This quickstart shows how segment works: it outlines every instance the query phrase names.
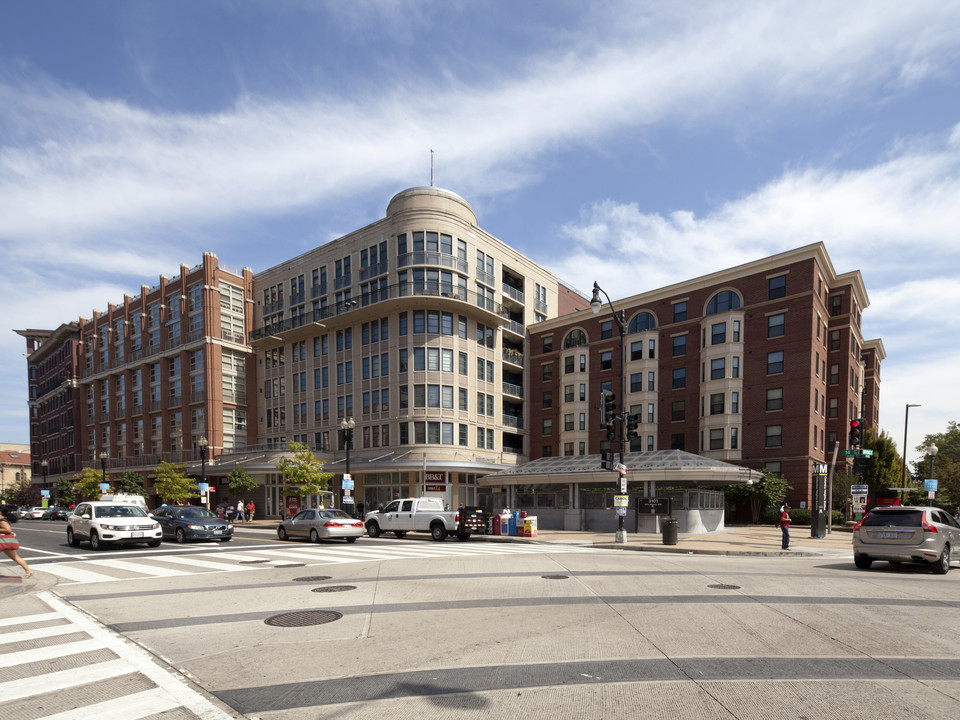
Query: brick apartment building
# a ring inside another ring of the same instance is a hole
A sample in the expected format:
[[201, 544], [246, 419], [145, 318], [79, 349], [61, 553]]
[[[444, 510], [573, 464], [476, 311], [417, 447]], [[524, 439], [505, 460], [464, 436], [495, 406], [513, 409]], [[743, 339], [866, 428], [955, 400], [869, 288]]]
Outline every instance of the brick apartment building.
[[213, 454], [244, 448], [255, 440], [256, 428], [248, 424], [248, 398], [254, 397], [253, 356], [246, 339], [252, 328], [252, 272], [225, 267], [212, 253], [205, 253], [201, 263], [193, 267], [182, 265], [176, 278], [161, 277], [155, 287], [141, 286], [141, 292], [92, 315], [63, 324], [55, 330], [17, 330], [27, 341], [31, 452], [34, 483], [42, 476], [44, 486], [54, 491], [61, 476], [71, 479], [83, 467], [101, 468], [104, 463], [110, 480], [128, 471], [141, 472], [147, 479], [160, 460], [181, 463], [198, 460], [198, 439], [205, 437]]
[[584, 311], [540, 323], [530, 331], [530, 399], [531, 457], [589, 455], [619, 448], [619, 441], [609, 442], [599, 407], [601, 390], [611, 390], [640, 422], [628, 449], [635, 451], [677, 449], [748, 467], [782, 474], [794, 488], [787, 497], [796, 507], [810, 506], [812, 463], [830, 461], [835, 443], [845, 448], [849, 421], [862, 415], [868, 427], [876, 427], [879, 403], [880, 364], [885, 356], [881, 340], [864, 340], [860, 331], [862, 314], [869, 302], [859, 271], [837, 275], [822, 242], [613, 302], [615, 310], [624, 314], [623, 363], [619, 328], [607, 305], [596, 314]]

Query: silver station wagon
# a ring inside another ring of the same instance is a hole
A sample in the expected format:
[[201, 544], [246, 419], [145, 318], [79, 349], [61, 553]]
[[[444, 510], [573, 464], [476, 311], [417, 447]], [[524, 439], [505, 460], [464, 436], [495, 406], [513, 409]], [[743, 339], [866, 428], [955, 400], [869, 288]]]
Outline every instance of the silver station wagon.
[[874, 560], [887, 561], [894, 564], [905, 562], [929, 564], [935, 574], [947, 574], [951, 560], [960, 559], [960, 524], [946, 512], [937, 507], [893, 506], [874, 508], [865, 516], [853, 534], [853, 548], [855, 564], [859, 569], [869, 569]]

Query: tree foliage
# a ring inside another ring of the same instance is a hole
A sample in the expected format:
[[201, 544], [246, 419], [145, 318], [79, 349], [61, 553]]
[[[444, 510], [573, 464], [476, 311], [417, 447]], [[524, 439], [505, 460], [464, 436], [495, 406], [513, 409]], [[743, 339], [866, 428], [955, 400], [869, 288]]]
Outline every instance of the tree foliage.
[[61, 506], [68, 506], [75, 501], [75, 484], [65, 477], [59, 477], [57, 485], [58, 485], [57, 490], [58, 504]]
[[33, 486], [31, 482], [28, 478], [22, 478], [17, 482], [7, 491], [9, 500], [12, 503], [22, 507], [32, 507], [38, 505], [39, 501], [39, 489]]
[[901, 487], [902, 462], [893, 440], [884, 430], [878, 436], [872, 428], [867, 430], [864, 440], [864, 448], [873, 450], [873, 456], [868, 458], [864, 475], [864, 482], [872, 488], [878, 488]]
[[154, 482], [154, 487], [157, 493], [166, 504], [180, 504], [190, 499], [199, 497], [198, 487], [195, 480], [184, 475], [180, 466], [164, 461], [157, 466]]
[[228, 476], [229, 484], [229, 493], [233, 496], [241, 497], [251, 492], [259, 487], [259, 485], [255, 478], [248, 473], [244, 468], [238, 467], [231, 472]]
[[128, 471], [124, 473], [116, 484], [116, 491], [122, 493], [137, 494], [146, 497], [147, 493], [143, 490], [144, 478], [140, 474], [132, 471]]
[[284, 457], [281, 461], [277, 463], [277, 468], [284, 480], [285, 486], [285, 494], [302, 498], [319, 493], [327, 488], [332, 477], [332, 473], [323, 472], [323, 463], [317, 460], [308, 446], [300, 443], [291, 443], [290, 448], [293, 458]]
[[101, 470], [89, 467], [84, 467], [77, 473], [73, 485], [74, 493], [82, 500], [91, 500], [98, 499], [102, 493], [100, 486], [103, 481], [103, 475]]
[[792, 488], [783, 477], [778, 474], [764, 472], [762, 479], [751, 485], [737, 485], [726, 488], [725, 493], [727, 498], [739, 504], [749, 504], [751, 512], [751, 521], [755, 523], [760, 521], [761, 515], [764, 509], [779, 506], [783, 501], [788, 490]]
[[[922, 452], [933, 443], [939, 449], [934, 460], [932, 477], [938, 479], [938, 489], [936, 499], [936, 505], [952, 510], [960, 506], [960, 427], [956, 421], [949, 421], [946, 432], [927, 435], [921, 445], [917, 446], [916, 451]], [[929, 456], [924, 456], [914, 464], [917, 477], [924, 478], [930, 477]]]

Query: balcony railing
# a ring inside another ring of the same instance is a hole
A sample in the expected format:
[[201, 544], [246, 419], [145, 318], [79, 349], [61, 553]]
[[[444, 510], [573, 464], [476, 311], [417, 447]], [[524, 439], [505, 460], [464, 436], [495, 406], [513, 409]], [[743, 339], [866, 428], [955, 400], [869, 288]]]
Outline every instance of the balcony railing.
[[453, 269], [465, 275], [469, 274], [469, 266], [467, 262], [458, 258], [455, 256], [443, 253], [430, 251], [430, 252], [419, 251], [409, 253], [399, 256], [397, 264], [399, 268], [411, 266], [438, 266]]
[[236, 391], [228, 389], [223, 389], [223, 402], [240, 405], [246, 405], [246, 396], [245, 391]]
[[327, 286], [325, 282], [320, 284], [314, 285], [311, 288], [311, 299], [315, 299], [318, 297], [327, 293]]
[[[507, 312], [502, 305], [476, 293], [457, 286], [441, 283], [408, 283], [392, 285], [366, 294], [366, 304], [374, 304], [402, 297], [417, 296], [430, 296], [474, 304], [503, 318], [507, 317]], [[256, 329], [250, 335], [251, 342], [290, 331], [310, 322], [318, 322], [350, 312], [361, 305], [361, 301], [353, 300], [314, 310], [301, 317], [291, 318]]]
[[340, 290], [347, 287], [352, 286], [352, 274], [346, 274], [348, 275], [336, 276], [334, 279], [334, 290]]
[[505, 283], [501, 285], [503, 294], [521, 304], [524, 304], [524, 292]]
[[387, 261], [382, 261], [382, 262], [359, 268], [360, 281], [366, 280], [370, 278], [385, 274], [388, 272], [389, 266]]
[[522, 352], [508, 348], [503, 348], [502, 355], [504, 360], [518, 366], [523, 367], [524, 365], [524, 355]]
[[511, 427], [519, 429], [523, 429], [523, 419], [524, 418], [510, 415], [502, 415], [502, 423], [504, 426]]
[[504, 381], [502, 384], [503, 393], [514, 397], [523, 398], [524, 396], [523, 387], [519, 385], [514, 384]]
[[507, 330], [517, 335], [521, 336], [525, 336], [525, 326], [521, 323], [514, 321], [510, 321], [503, 327]]

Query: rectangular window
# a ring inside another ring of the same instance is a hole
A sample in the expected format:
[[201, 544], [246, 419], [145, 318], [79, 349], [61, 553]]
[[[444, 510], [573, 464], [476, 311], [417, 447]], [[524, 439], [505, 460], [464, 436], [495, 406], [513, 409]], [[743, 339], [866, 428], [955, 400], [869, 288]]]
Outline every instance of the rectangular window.
[[784, 355], [783, 351], [775, 351], [767, 353], [767, 374], [773, 374], [782, 373], [784, 370]]
[[711, 380], [723, 379], [725, 376], [725, 358], [719, 358], [711, 360]]
[[677, 368], [672, 371], [672, 388], [677, 389], [686, 387], [686, 368]]
[[553, 377], [553, 363], [544, 363], [542, 366], [541, 377], [542, 381], [552, 381]]
[[768, 279], [768, 298], [770, 300], [786, 296], [786, 274]]
[[613, 322], [610, 320], [605, 320], [600, 323], [601, 339], [607, 339], [612, 337], [612, 332]]
[[724, 431], [721, 427], [720, 429], [711, 429], [709, 435], [709, 450], [722, 450], [723, 448]]
[[783, 406], [783, 388], [771, 388], [766, 390], [766, 410], [771, 411], [782, 410]]
[[831, 316], [838, 316], [842, 314], [842, 295], [834, 295], [830, 297], [830, 312]]
[[672, 337], [672, 357], [680, 356], [686, 354], [686, 334]]
[[552, 408], [552, 391], [543, 391], [542, 396], [542, 408]]
[[829, 399], [828, 404], [828, 418], [837, 418], [839, 415], [839, 399], [834, 397]]
[[783, 336], [785, 332], [785, 315], [781, 313], [769, 316], [768, 319], [768, 332], [767, 337], [770, 338]]
[[630, 360], [632, 361], [639, 360], [643, 359], [643, 341], [636, 341], [631, 343], [630, 348]]
[[552, 419], [548, 418], [544, 418], [542, 422], [542, 436], [552, 436]]
[[607, 370], [612, 369], [613, 364], [612, 361], [612, 351], [605, 351], [600, 353], [600, 370]]
[[772, 448], [782, 447], [782, 425], [771, 425], [765, 427], [765, 447]]
[[687, 304], [684, 300], [683, 302], [678, 302], [673, 304], [673, 322], [679, 322], [687, 320]]
[[726, 322], [719, 323], [711, 325], [711, 344], [714, 345], [726, 343]]
[[831, 364], [829, 374], [829, 385], [839, 385], [839, 377], [840, 373], [838, 364]]
[[639, 392], [643, 390], [643, 373], [631, 373], [629, 378], [630, 382], [630, 392]]
[[731, 397], [731, 413], [735, 414], [739, 413], [739, 392], [733, 391]]
[[710, 394], [710, 414], [713, 415], [723, 414], [725, 409], [725, 395], [722, 393]]
[[738, 448], [738, 428], [730, 428], [730, 449], [734, 450]]

